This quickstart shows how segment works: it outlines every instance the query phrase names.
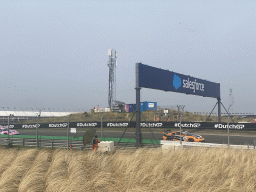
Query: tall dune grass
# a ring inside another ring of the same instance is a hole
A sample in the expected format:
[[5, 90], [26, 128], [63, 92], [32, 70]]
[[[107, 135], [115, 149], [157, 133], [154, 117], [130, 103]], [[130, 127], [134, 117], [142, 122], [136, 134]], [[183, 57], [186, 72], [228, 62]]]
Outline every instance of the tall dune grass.
[[47, 172], [46, 177], [46, 183], [47, 187], [46, 190], [49, 191], [62, 191], [63, 189], [63, 185], [67, 184], [65, 182], [67, 177], [68, 167], [68, 163], [70, 156], [67, 151], [62, 151], [59, 149], [58, 149], [53, 152], [53, 154], [51, 164]]
[[41, 150], [32, 149], [26, 150], [4, 149], [0, 149], [0, 192], [5, 191], [18, 191], [22, 192], [43, 191], [61, 191], [65, 192], [74, 191], [157, 191], [189, 191], [193, 192], [200, 191], [218, 192], [233, 191], [256, 191], [256, 151], [252, 151], [228, 149], [215, 149], [195, 148], [163, 152], [159, 149], [118, 150], [107, 154], [98, 152], [55, 150]]
[[25, 174], [24, 174], [23, 178], [20, 183], [19, 188], [19, 192], [40, 192], [45, 191], [46, 187], [45, 183], [46, 179], [46, 173], [50, 165], [51, 159], [51, 153], [47, 151], [43, 150], [39, 152], [39, 153], [36, 157], [28, 172]]
[[[12, 159], [14, 160], [7, 163], [5, 171], [1, 174], [0, 181], [0, 191], [9, 191], [11, 192], [18, 191], [19, 184], [22, 179], [22, 178], [30, 168], [38, 151], [33, 149], [32, 150], [16, 151], [17, 153], [16, 158]], [[7, 158], [9, 156], [10, 160], [13, 153], [9, 153], [11, 154], [6, 154]]]
[[2, 174], [9, 166], [16, 157], [17, 154], [16, 151], [12, 150], [0, 150], [0, 175], [2, 175]]

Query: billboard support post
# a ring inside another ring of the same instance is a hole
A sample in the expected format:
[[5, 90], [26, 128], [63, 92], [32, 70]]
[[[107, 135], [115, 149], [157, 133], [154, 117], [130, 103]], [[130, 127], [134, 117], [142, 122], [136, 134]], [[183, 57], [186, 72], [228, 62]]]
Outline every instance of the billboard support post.
[[218, 106], [218, 122], [221, 123], [221, 99], [219, 98], [217, 98], [218, 102], [217, 100]]
[[215, 108], [218, 103], [219, 102], [217, 102], [212, 110], [206, 120], [206, 122], [211, 115]]
[[141, 139], [142, 135], [140, 127], [140, 88], [136, 88], [136, 134], [135, 132], [136, 137], [135, 135], [136, 141], [136, 147], [140, 147], [141, 145]]
[[134, 116], [136, 112], [134, 112], [128, 124], [128, 125], [124, 131], [117, 145], [118, 147], [124, 135], [127, 130], [127, 129], [131, 123]]
[[136, 82], [134, 83], [136, 83], [135, 87], [136, 93], [136, 131], [135, 135], [136, 141], [136, 146], [137, 148], [141, 146], [141, 139], [142, 135], [140, 127], [140, 90], [141, 88], [139, 86], [139, 71], [138, 67], [139, 63], [136, 63], [135, 68], [135, 76]]
[[[229, 114], [228, 110], [230, 109], [227, 110], [223, 104], [222, 105], [222, 101], [221, 104], [225, 110], [227, 114]], [[233, 122], [234, 124], [235, 122], [233, 119], [231, 115], [230, 118]]]

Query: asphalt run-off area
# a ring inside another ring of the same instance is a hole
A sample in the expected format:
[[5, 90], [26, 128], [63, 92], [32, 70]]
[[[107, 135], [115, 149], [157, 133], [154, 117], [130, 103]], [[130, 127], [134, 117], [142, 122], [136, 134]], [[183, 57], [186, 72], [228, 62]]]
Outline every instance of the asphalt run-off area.
[[[232, 136], [234, 135], [230, 136], [230, 144], [237, 145], [253, 145], [256, 138], [256, 137], [252, 136]], [[228, 144], [228, 136], [226, 135], [203, 134], [201, 134], [205, 139], [206, 143]], [[61, 130], [40, 130], [40, 128], [38, 134], [42, 136], [67, 136], [67, 131]], [[104, 131], [102, 136], [105, 137], [119, 138], [123, 135], [123, 131]], [[36, 131], [35, 129], [33, 130], [18, 130], [20, 133], [20, 135], [36, 135]], [[78, 137], [83, 137], [85, 131], [78, 131], [75, 133], [69, 133], [69, 136]], [[154, 139], [151, 132], [143, 132], [142, 135], [143, 139]], [[126, 132], [123, 137], [124, 138], [135, 138], [135, 132]], [[158, 140], [162, 140], [163, 138], [163, 133], [154, 133], [155, 138]], [[97, 134], [100, 139], [101, 136], [101, 132], [97, 130], [96, 134]]]

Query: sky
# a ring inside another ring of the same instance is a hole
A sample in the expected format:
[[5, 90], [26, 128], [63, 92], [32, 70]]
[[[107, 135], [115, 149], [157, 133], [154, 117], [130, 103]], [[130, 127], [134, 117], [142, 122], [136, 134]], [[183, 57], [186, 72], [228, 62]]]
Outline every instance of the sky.
[[[140, 62], [144, 64], [219, 83], [221, 88], [221, 100], [225, 107], [229, 107], [229, 95], [231, 87], [234, 100], [232, 112], [249, 113], [256, 113], [256, 42], [256, 1], [228, 0], [212, 0], [206, 1], [194, 0], [164, 1], [138, 0], [122, 1], [56, 0], [34, 1], [24, 0], [1, 0], [0, 5], [0, 59], [1, 67], [0, 74], [1, 110], [36, 110], [41, 109], [47, 111], [86, 111], [98, 105], [102, 108], [108, 107], [108, 49], [114, 49], [118, 52], [116, 74], [116, 99], [128, 104], [135, 103], [135, 63]], [[185, 105], [185, 110], [192, 112], [210, 112], [216, 103], [217, 99], [142, 88], [141, 93], [141, 101], [157, 102], [158, 106], [170, 106]]]

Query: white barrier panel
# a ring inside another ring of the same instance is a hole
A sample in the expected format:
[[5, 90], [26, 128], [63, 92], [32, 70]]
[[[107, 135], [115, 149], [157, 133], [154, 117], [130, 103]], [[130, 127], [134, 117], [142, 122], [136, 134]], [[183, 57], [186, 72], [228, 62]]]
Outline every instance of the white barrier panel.
[[104, 152], [109, 151], [111, 151], [114, 146], [114, 141], [100, 141], [102, 142], [98, 143], [98, 151]]
[[76, 128], [70, 128], [70, 133], [76, 133]]
[[182, 148], [183, 148], [183, 146], [179, 144], [175, 143], [166, 143], [162, 145], [162, 151], [166, 151], [171, 149], [174, 150], [178, 150]]
[[101, 152], [105, 152], [110, 151], [112, 150], [109, 148], [98, 148], [97, 151]]
[[180, 142], [181, 141], [176, 141], [164, 140], [160, 140], [160, 144], [179, 144]]
[[111, 112], [111, 109], [109, 108], [105, 108], [105, 112]]
[[241, 149], [255, 149], [255, 147], [254, 146], [244, 145], [233, 145], [221, 144], [210, 143], [192, 142], [182, 142], [182, 145], [183, 147], [180, 146], [180, 141], [174, 141], [160, 140], [160, 144], [162, 144], [162, 150], [164, 150], [172, 148], [174, 149], [179, 147], [183, 148], [184, 147], [200, 147], [217, 148], [226, 148]]

